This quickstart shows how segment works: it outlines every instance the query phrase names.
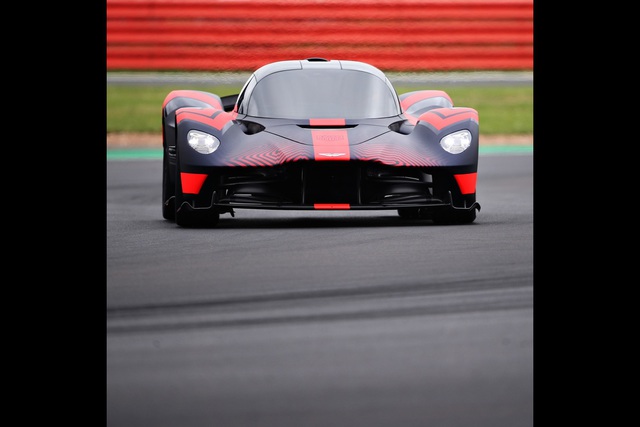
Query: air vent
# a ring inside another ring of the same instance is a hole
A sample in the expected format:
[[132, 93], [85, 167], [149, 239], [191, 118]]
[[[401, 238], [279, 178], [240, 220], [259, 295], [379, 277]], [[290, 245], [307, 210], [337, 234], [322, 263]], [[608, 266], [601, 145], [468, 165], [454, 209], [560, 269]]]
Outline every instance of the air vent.
[[253, 122], [249, 121], [239, 120], [238, 121], [243, 132], [248, 135], [252, 135], [256, 134], [265, 130], [264, 126], [258, 123]]
[[328, 60], [324, 58], [318, 57], [313, 57], [305, 59], [310, 62], [328, 62]]
[[347, 124], [343, 125], [296, 125], [299, 127], [305, 129], [347, 129], [354, 128], [358, 125], [356, 124], [352, 124], [346, 125]]
[[405, 135], [407, 135], [411, 133], [415, 127], [415, 126], [411, 124], [406, 120], [402, 120], [404, 121], [398, 121], [393, 123], [388, 126], [391, 131]]

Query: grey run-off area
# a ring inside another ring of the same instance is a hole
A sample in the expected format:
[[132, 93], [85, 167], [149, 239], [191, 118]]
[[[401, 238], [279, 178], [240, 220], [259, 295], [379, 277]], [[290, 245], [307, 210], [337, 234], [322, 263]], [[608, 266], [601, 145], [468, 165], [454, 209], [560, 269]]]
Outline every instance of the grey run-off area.
[[[485, 85], [533, 85], [533, 71], [486, 71], [484, 72], [439, 72], [427, 73], [405, 72], [386, 72], [387, 77], [395, 85], [423, 85], [427, 83], [434, 85], [472, 86]], [[222, 72], [212, 73], [198, 72], [186, 73], [164, 72], [107, 72], [107, 84], [114, 85], [153, 85], [176, 84], [202, 84], [225, 85], [243, 85], [252, 73], [248, 72]]]

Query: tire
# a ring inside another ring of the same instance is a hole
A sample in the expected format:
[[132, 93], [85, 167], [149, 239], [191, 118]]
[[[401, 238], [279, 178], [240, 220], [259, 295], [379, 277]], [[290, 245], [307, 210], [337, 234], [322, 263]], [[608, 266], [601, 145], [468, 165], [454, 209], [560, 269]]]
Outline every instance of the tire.
[[426, 208], [399, 208], [398, 211], [399, 216], [404, 219], [421, 219], [419, 220], [431, 219], [432, 212], [430, 208]]
[[187, 228], [206, 228], [215, 227], [219, 221], [219, 213], [214, 210], [192, 211], [185, 209], [176, 209], [175, 220], [177, 225]]
[[419, 212], [419, 208], [399, 208], [397, 211], [399, 216], [404, 219], [418, 219], [420, 216]]
[[435, 211], [434, 210], [432, 219], [435, 224], [444, 225], [452, 225], [469, 224], [475, 221], [476, 217], [476, 209], [474, 208], [467, 210], [462, 210], [450, 208], [442, 209]]
[[163, 165], [162, 188], [162, 214], [164, 219], [175, 221], [175, 188], [176, 188], [175, 184], [171, 179], [167, 155], [166, 151], [163, 155]]

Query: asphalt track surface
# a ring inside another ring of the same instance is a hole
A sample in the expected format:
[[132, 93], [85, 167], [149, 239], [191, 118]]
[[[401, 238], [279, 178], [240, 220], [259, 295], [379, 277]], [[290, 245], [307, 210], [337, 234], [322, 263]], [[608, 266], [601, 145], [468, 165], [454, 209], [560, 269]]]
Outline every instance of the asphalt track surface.
[[237, 210], [235, 219], [223, 214], [216, 229], [183, 229], [161, 218], [161, 160], [107, 160], [107, 281], [106, 298], [107, 426], [142, 426], [165, 427], [218, 426], [285, 427], [394, 426], [411, 427], [514, 427], [533, 426], [533, 153], [480, 155], [477, 192], [482, 208], [475, 223], [463, 226], [438, 226], [428, 221], [402, 221], [394, 211], [332, 212]]

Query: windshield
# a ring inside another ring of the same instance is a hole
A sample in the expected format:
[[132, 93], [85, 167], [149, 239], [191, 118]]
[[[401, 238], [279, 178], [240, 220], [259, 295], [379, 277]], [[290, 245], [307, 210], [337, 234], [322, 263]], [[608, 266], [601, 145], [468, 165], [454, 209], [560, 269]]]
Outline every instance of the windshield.
[[381, 79], [366, 72], [351, 70], [314, 70], [307, 69], [303, 70], [287, 70], [268, 75], [258, 82], [251, 93], [242, 101], [244, 113], [250, 116], [269, 118], [303, 119], [316, 118], [336, 118], [355, 119], [388, 117], [400, 114], [396, 93]]

